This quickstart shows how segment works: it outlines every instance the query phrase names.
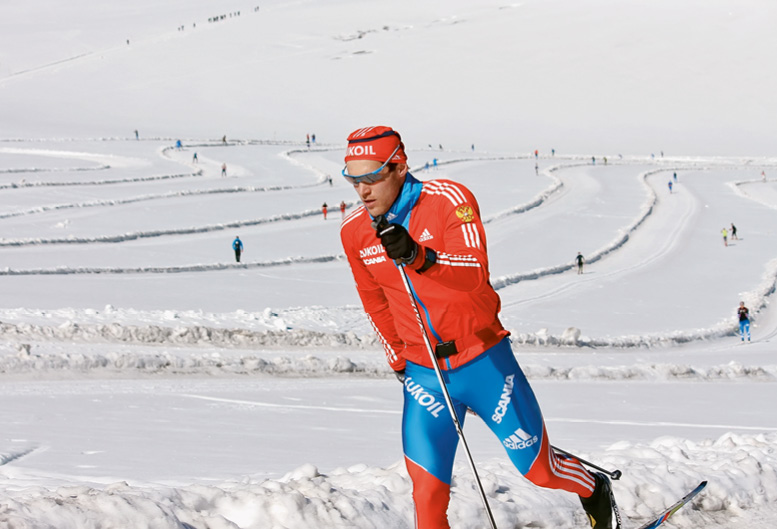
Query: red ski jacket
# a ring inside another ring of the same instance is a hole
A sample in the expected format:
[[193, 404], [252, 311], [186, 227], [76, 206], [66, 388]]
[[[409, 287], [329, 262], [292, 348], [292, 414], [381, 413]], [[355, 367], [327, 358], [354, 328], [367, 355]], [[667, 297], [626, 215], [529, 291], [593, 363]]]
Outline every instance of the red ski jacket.
[[[419, 246], [418, 259], [405, 267], [430, 341], [433, 347], [439, 342], [454, 342], [457, 353], [437, 361], [441, 369], [454, 369], [477, 357], [509, 334], [499, 322], [500, 299], [490, 284], [485, 232], [481, 221], [479, 207], [472, 193], [463, 185], [447, 180], [432, 180], [421, 183], [409, 174], [397, 202], [410, 200], [404, 219], [401, 210], [397, 219], [389, 221], [403, 224]], [[403, 370], [406, 360], [431, 368], [431, 359], [425, 345], [417, 319], [397, 266], [387, 255], [371, 224], [373, 219], [362, 205], [344, 219], [341, 228], [341, 239], [365, 310], [385, 350], [388, 362], [395, 371]], [[437, 253], [436, 263], [424, 272], [417, 271], [423, 264], [426, 247]]]

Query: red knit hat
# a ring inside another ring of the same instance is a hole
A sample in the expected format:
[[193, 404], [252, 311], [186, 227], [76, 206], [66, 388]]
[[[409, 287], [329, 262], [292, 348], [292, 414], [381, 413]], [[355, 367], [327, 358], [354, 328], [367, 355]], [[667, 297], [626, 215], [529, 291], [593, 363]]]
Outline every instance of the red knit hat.
[[348, 146], [345, 158], [346, 163], [353, 160], [373, 160], [383, 163], [407, 163], [407, 158], [400, 135], [390, 127], [380, 126], [361, 128], [351, 133], [348, 137]]

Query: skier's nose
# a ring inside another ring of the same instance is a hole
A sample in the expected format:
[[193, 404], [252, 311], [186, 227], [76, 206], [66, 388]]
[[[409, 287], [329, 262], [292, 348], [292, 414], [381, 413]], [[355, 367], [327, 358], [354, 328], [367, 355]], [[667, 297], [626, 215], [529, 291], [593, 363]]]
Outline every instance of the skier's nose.
[[372, 187], [363, 182], [361, 182], [357, 184], [354, 184], [354, 187], [358, 195], [362, 198], [364, 198], [369, 195], [371, 188]]

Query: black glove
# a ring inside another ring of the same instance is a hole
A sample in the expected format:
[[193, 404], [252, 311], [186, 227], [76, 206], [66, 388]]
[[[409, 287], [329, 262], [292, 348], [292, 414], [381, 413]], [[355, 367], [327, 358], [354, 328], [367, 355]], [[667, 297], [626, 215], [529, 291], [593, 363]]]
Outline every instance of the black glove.
[[410, 263], [415, 259], [418, 249], [418, 245], [412, 238], [404, 227], [398, 224], [389, 224], [385, 226], [377, 225], [377, 235], [380, 239], [382, 244], [386, 250], [388, 257], [396, 261]]
[[397, 379], [403, 384], [404, 384], [405, 378], [405, 370], [403, 369], [399, 371], [394, 371], [394, 373]]

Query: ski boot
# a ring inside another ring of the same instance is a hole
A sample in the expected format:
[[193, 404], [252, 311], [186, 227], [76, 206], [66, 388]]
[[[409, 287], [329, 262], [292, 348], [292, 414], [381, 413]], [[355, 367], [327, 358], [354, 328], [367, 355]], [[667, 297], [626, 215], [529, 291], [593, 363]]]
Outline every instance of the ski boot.
[[592, 473], [596, 480], [596, 485], [593, 494], [588, 498], [579, 497], [593, 529], [613, 529], [613, 508], [611, 487], [609, 479], [603, 473]]

